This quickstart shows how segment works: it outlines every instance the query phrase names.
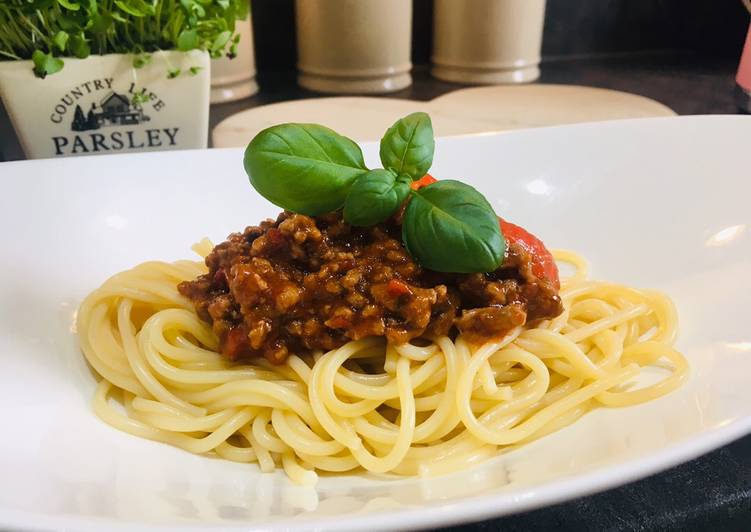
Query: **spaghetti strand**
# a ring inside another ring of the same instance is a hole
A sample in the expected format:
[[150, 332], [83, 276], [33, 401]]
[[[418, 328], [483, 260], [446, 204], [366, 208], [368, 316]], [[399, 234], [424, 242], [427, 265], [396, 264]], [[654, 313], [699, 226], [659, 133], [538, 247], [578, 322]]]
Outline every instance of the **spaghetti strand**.
[[[114, 276], [87, 297], [78, 310], [77, 327], [83, 354], [100, 377], [93, 403], [95, 414], [119, 430], [198, 453], [211, 453], [228, 460], [255, 464], [264, 473], [281, 467], [294, 483], [314, 484], [320, 471], [339, 473], [359, 469], [376, 473], [431, 476], [465, 468], [495, 456], [500, 449], [521, 445], [568, 425], [598, 406], [624, 407], [655, 399], [678, 388], [690, 372], [686, 359], [672, 347], [677, 334], [677, 313], [670, 299], [661, 293], [587, 280], [587, 262], [572, 252], [560, 251], [555, 258], [572, 266], [574, 274], [561, 280], [564, 313], [529, 329], [517, 328], [500, 339], [479, 346], [444, 336], [401, 345], [389, 345], [381, 338], [364, 338], [325, 353], [291, 354], [280, 367], [259, 359], [247, 364], [233, 364], [217, 353], [219, 340], [176, 289], [176, 284], [207, 271], [201, 262], [183, 261], [174, 263], [148, 262]], [[203, 241], [196, 248], [202, 255], [212, 250], [211, 242]], [[645, 381], [640, 377], [655, 369], [663, 378]]]

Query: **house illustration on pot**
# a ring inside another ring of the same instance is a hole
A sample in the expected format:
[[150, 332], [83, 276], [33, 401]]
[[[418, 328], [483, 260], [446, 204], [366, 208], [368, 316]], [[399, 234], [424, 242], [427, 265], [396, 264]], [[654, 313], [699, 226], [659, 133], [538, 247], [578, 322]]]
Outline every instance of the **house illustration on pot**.
[[144, 114], [142, 108], [130, 101], [128, 97], [113, 91], [101, 100], [98, 107], [94, 102], [86, 116], [79, 104], [76, 107], [71, 127], [73, 131], [84, 131], [97, 129], [101, 127], [138, 124], [150, 120], [148, 116]]

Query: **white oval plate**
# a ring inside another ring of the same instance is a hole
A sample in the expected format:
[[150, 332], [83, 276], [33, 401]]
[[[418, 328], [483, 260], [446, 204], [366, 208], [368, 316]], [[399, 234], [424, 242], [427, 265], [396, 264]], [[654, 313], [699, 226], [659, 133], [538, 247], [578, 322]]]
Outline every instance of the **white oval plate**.
[[[86, 294], [113, 273], [145, 260], [189, 258], [189, 245], [205, 235], [217, 240], [278, 211], [255, 194], [243, 173], [240, 150], [176, 152], [0, 164], [0, 256], [0, 512], [0, 528], [88, 530], [138, 529], [288, 529], [366, 530], [436, 526], [521, 511], [615, 486], [695, 457], [751, 431], [751, 331], [748, 324], [751, 291], [750, 172], [748, 157], [750, 117], [683, 117], [612, 122], [439, 140], [433, 174], [440, 178], [459, 177], [481, 189], [501, 214], [540, 235], [550, 246], [576, 249], [591, 260], [595, 277], [667, 291], [678, 305], [681, 326], [678, 346], [691, 362], [691, 379], [680, 391], [638, 407], [597, 410], [564, 429], [465, 472], [429, 480], [380, 478], [363, 474], [322, 478], [316, 489], [294, 486], [280, 473], [262, 475], [253, 467], [200, 456], [118, 432], [98, 420], [89, 407], [94, 381], [80, 354], [71, 327], [76, 306]], [[366, 145], [367, 160], [375, 165], [376, 146]]]

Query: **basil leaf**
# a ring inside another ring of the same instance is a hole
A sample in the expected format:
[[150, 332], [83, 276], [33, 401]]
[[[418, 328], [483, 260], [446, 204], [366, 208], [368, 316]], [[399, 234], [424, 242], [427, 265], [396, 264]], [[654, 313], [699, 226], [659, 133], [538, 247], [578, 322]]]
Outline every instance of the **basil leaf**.
[[392, 169], [398, 174], [408, 174], [414, 181], [425, 175], [431, 166], [435, 147], [433, 130], [431, 120], [428, 114], [422, 112], [418, 112], [409, 115], [399, 120], [387, 130], [380, 143], [380, 157], [384, 167]]
[[410, 190], [410, 179], [398, 178], [392, 170], [376, 169], [368, 172], [357, 179], [351, 188], [344, 204], [343, 215], [345, 222], [355, 226], [371, 226], [382, 222], [389, 218], [405, 200]]
[[44, 78], [48, 75], [53, 74], [59, 71], [63, 68], [64, 64], [63, 60], [53, 56], [49, 53], [45, 53], [40, 50], [35, 50], [32, 55], [32, 59], [34, 66], [34, 72], [37, 77]]
[[481, 194], [470, 186], [454, 180], [442, 180], [422, 188], [414, 193], [406, 209], [403, 221], [402, 235], [405, 246], [409, 252], [422, 266], [435, 271], [463, 273], [488, 272], [496, 270], [503, 260], [506, 244], [500, 229], [499, 220], [491, 206]]
[[353, 182], [367, 171], [360, 148], [355, 142], [323, 126], [312, 124], [287, 123], [270, 127], [257, 134], [247, 146], [244, 157], [244, 165], [251, 183], [258, 192], [271, 202], [285, 209], [308, 215], [315, 215], [336, 210], [342, 207]]

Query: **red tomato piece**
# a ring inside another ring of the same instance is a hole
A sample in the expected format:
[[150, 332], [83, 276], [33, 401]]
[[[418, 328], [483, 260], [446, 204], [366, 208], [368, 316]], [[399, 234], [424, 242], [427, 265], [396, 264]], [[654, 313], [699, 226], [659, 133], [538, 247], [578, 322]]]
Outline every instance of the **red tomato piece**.
[[411, 183], [411, 188], [414, 190], [418, 190], [423, 187], [431, 184], [436, 182], [437, 180], [429, 174], [427, 174], [418, 180]]
[[[416, 191], [423, 187], [438, 181], [429, 174], [427, 174], [418, 180], [411, 183], [410, 186], [411, 189]], [[395, 215], [395, 219], [397, 223], [401, 223], [407, 205], [410, 200], [409, 196], [401, 206], [400, 206]]]
[[[500, 223], [501, 231], [508, 244], [516, 243], [522, 247], [530, 256], [532, 263], [532, 271], [537, 278], [548, 279], [558, 290], [560, 287], [558, 269], [555, 261], [552, 255], [542, 241], [521, 227], [506, 221], [499, 217]], [[428, 173], [424, 176], [410, 185], [413, 190], [418, 190], [423, 187], [438, 181]]]
[[247, 341], [247, 330], [243, 325], [239, 325], [230, 329], [225, 338], [221, 349], [223, 354], [230, 360], [236, 360], [246, 353], [248, 348]]
[[542, 241], [521, 227], [506, 221], [499, 217], [501, 230], [508, 245], [514, 243], [519, 245], [529, 253], [532, 263], [532, 271], [536, 277], [551, 281], [554, 286], [559, 289], [560, 285], [557, 265], [551, 253], [545, 246]]
[[397, 279], [391, 279], [387, 286], [387, 291], [388, 295], [395, 298], [404, 295], [410, 294], [411, 290], [407, 284]]

